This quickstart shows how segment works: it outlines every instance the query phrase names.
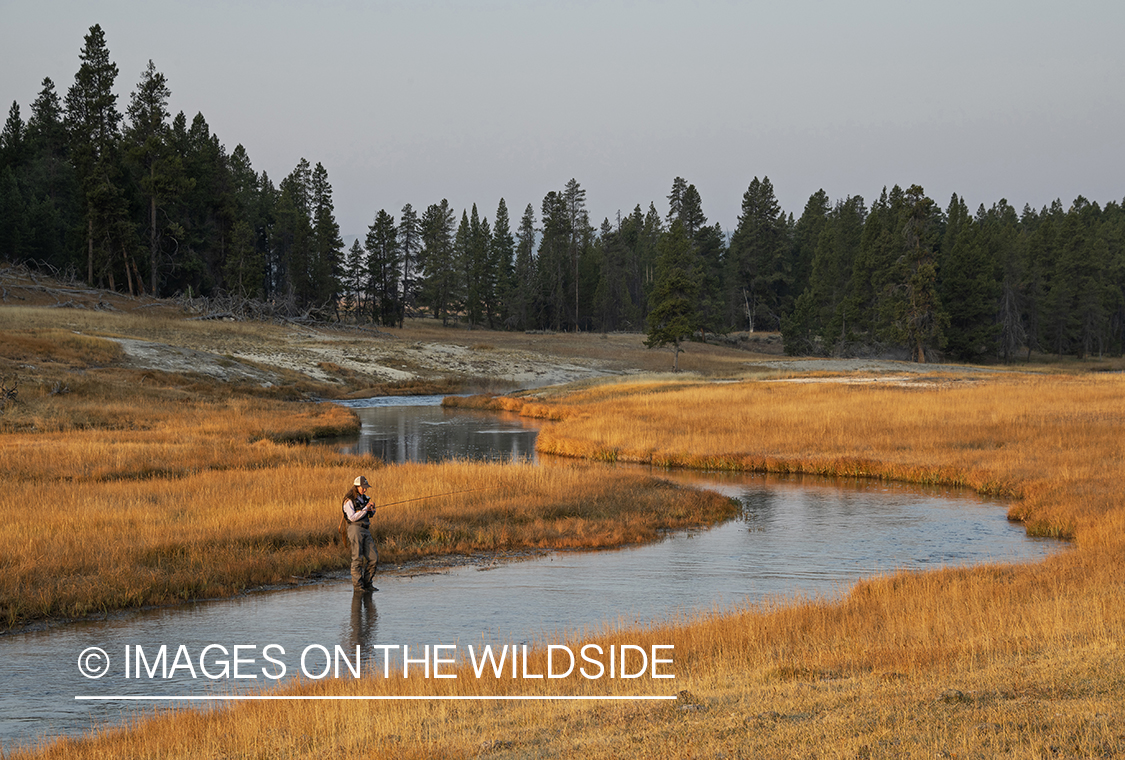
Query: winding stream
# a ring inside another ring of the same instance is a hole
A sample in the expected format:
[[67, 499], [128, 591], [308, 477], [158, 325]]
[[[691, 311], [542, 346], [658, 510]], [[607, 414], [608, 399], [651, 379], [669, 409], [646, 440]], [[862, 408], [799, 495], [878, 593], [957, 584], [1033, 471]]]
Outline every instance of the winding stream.
[[[304, 653], [306, 671], [319, 672], [337, 645], [350, 652], [360, 644], [369, 668], [378, 668], [373, 645], [397, 663], [397, 647], [408, 646], [414, 658], [424, 646], [449, 646], [462, 655], [465, 647], [540, 642], [567, 633], [576, 637], [620, 624], [645, 624], [773, 597], [841, 594], [857, 579], [884, 572], [986, 562], [1029, 562], [1059, 549], [1059, 542], [1029, 539], [1022, 527], [1006, 521], [1004, 505], [962, 493], [862, 483], [662, 471], [655, 474], [714, 489], [743, 501], [743, 516], [713, 529], [675, 533], [657, 544], [606, 552], [552, 553], [517, 562], [499, 562], [483, 557], [452, 568], [415, 567], [377, 576], [378, 593], [355, 597], [345, 576], [304, 587], [139, 613], [0, 638], [0, 654], [6, 671], [0, 702], [0, 746], [7, 749], [44, 738], [78, 734], [153, 707], [153, 702], [93, 701], [74, 697], [194, 697], [268, 688], [301, 672]], [[441, 409], [434, 400], [426, 407], [390, 402], [357, 410], [363, 421], [360, 438], [343, 446], [392, 461], [439, 459], [452, 456], [507, 460], [535, 467], [534, 441], [536, 425], [520, 417]], [[111, 664], [105, 677], [90, 679], [79, 673], [80, 656], [94, 646], [104, 650]], [[156, 660], [160, 646], [168, 646], [163, 671]], [[137, 672], [136, 647], [145, 653], [144, 668]], [[124, 677], [127, 649], [133, 677]]]

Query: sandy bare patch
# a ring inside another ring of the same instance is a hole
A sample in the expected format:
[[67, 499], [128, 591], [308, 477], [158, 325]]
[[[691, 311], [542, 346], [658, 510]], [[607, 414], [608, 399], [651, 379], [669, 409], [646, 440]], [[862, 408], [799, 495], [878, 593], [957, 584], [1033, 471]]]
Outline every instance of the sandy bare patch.
[[365, 339], [347, 340], [302, 331], [285, 341], [275, 341], [256, 349], [245, 347], [221, 353], [204, 349], [129, 338], [113, 338], [124, 348], [127, 366], [179, 373], [198, 373], [225, 381], [252, 382], [268, 387], [281, 381], [271, 368], [296, 372], [321, 382], [341, 382], [337, 374], [342, 371], [385, 382], [448, 376], [491, 379], [520, 388], [549, 385], [613, 373], [605, 362], [591, 359], [562, 360], [529, 352], [492, 348], [475, 348], [462, 345]]

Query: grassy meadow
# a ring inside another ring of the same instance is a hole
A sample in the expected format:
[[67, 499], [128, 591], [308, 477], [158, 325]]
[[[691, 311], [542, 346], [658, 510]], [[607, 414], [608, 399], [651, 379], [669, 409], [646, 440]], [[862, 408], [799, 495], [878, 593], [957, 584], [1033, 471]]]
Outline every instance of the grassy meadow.
[[660, 530], [713, 523], [732, 516], [737, 508], [728, 500], [630, 473], [591, 471], [589, 467], [538, 468], [469, 463], [377, 467], [370, 459], [336, 454], [331, 447], [303, 445], [302, 441], [355, 430], [355, 415], [340, 406], [233, 397], [208, 398], [152, 385], [140, 400], [131, 387], [102, 381], [97, 394], [85, 387], [61, 397], [30, 398], [21, 405], [21, 414], [0, 418], [15, 428], [0, 435], [0, 466], [5, 484], [0, 502], [0, 625], [9, 629], [42, 619], [79, 617], [112, 610], [231, 595], [250, 588], [297, 581], [346, 568], [350, 558], [338, 539], [339, 502], [356, 473], [365, 472], [374, 483], [372, 495], [380, 504], [436, 494], [437, 498], [394, 506], [378, 513], [374, 526], [383, 562], [398, 563], [430, 556], [550, 548], [600, 548], [656, 539]]
[[971, 379], [937, 376], [908, 385], [789, 382], [706, 383], [691, 379], [593, 384], [572, 391], [460, 402], [516, 409], [555, 421], [542, 435], [542, 449], [597, 459], [893, 478], [914, 482], [964, 485], [1012, 497], [1011, 512], [1039, 533], [1069, 537], [1074, 547], [1037, 564], [893, 574], [860, 582], [841, 600], [774, 600], [731, 614], [704, 615], [663, 628], [604, 632], [590, 641], [673, 644], [676, 681], [558, 682], [463, 677], [453, 681], [402, 680], [322, 683], [291, 687], [301, 695], [565, 695], [580, 689], [621, 696], [678, 693], [675, 702], [378, 702], [360, 722], [337, 702], [250, 702], [219, 711], [172, 713], [85, 740], [59, 742], [36, 756], [257, 757], [843, 757], [1116, 757], [1125, 755], [1125, 534], [1120, 431], [1125, 420], [1125, 382], [1116, 375], [996, 374]]
[[[21, 375], [18, 402], [0, 413], [0, 625], [11, 627], [38, 620], [228, 594], [345, 569], [348, 560], [336, 537], [337, 501], [356, 471], [367, 472], [380, 502], [459, 490], [472, 492], [388, 509], [375, 518], [383, 561], [515, 549], [610, 546], [652, 539], [661, 528], [714, 522], [730, 514], [731, 504], [623, 470], [589, 467], [584, 461], [880, 478], [910, 483], [959, 485], [1011, 499], [1009, 512], [1034, 534], [1068, 539], [1071, 547], [1038, 564], [891, 574], [857, 583], [841, 600], [781, 599], [643, 630], [608, 630], [584, 636], [583, 642], [675, 645], [675, 680], [560, 681], [495, 678], [345, 680], [289, 686], [298, 695], [679, 695], [672, 702], [471, 701], [253, 702], [210, 711], [174, 711], [12, 755], [16, 757], [293, 757], [493, 757], [1032, 758], [1125, 756], [1125, 403], [1125, 375], [1085, 373], [1072, 366], [1031, 373], [935, 371], [900, 383], [806, 374], [799, 377], [730, 381], [744, 361], [731, 352], [713, 354], [718, 383], [691, 376], [642, 376], [456, 403], [509, 410], [551, 421], [540, 433], [539, 450], [571, 458], [573, 466], [532, 468], [460, 463], [380, 467], [302, 442], [349, 431], [356, 419], [340, 407], [301, 401], [324, 387], [305, 379], [273, 389], [128, 366], [109, 337], [221, 332], [259, 342], [279, 339], [273, 326], [187, 323], [174, 315], [117, 314], [0, 307], [0, 376]], [[531, 338], [476, 335], [481, 345]]]
[[[562, 548], [590, 549], [653, 540], [661, 530], [716, 522], [733, 514], [731, 502], [635, 475], [587, 472], [585, 467], [546, 471], [467, 463], [383, 467], [375, 474], [372, 459], [336, 454], [331, 447], [305, 444], [357, 432], [358, 420], [350, 410], [314, 399], [385, 393], [453, 393], [472, 378], [431, 373], [395, 383], [325, 361], [294, 368], [294, 357], [324, 357], [343, 350], [361, 357], [394, 354], [404, 337], [363, 328], [319, 330], [301, 325], [195, 319], [173, 303], [67, 286], [8, 269], [0, 271], [5, 303], [0, 306], [0, 381], [17, 392], [0, 414], [0, 632], [47, 620], [234, 594], [257, 587], [299, 582], [345, 569], [350, 559], [338, 536], [339, 502], [357, 472], [367, 473], [380, 503], [459, 491], [467, 493], [389, 508], [375, 522], [382, 563], [397, 563], [441, 555]], [[182, 353], [187, 364], [215, 362], [254, 369], [253, 363], [233, 358], [245, 352], [278, 358], [256, 378], [239, 372], [228, 377], [141, 365], [126, 356], [121, 340], [158, 342], [167, 347], [156, 364]], [[407, 331], [412, 344], [436, 339], [440, 331], [429, 325]], [[294, 345], [316, 349], [311, 355], [291, 352]], [[69, 308], [53, 308], [64, 297]]]

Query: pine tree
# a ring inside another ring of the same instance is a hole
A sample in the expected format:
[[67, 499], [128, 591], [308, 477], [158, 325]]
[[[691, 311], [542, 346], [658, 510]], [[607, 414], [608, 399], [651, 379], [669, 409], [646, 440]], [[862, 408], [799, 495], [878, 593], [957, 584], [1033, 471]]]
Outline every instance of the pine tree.
[[7, 166], [16, 167], [22, 163], [25, 137], [25, 127], [18, 102], [13, 101], [9, 111], [8, 117], [0, 134], [0, 170]]
[[696, 305], [698, 297], [698, 281], [690, 242], [681, 223], [677, 218], [668, 234], [663, 236], [658, 246], [656, 281], [652, 297], [652, 309], [648, 316], [648, 336], [644, 344], [650, 348], [671, 345], [673, 352], [673, 371], [678, 371], [678, 355], [682, 349], [680, 344], [697, 330]]
[[274, 299], [285, 290], [284, 273], [278, 254], [278, 248], [276, 244], [277, 226], [277, 212], [280, 199], [280, 192], [269, 177], [267, 172], [263, 171], [258, 177], [257, 186], [258, 190], [255, 205], [258, 235], [258, 244], [265, 258], [264, 297], [268, 299]]
[[700, 284], [697, 308], [700, 330], [713, 333], [723, 332], [726, 326], [727, 304], [727, 295], [723, 286], [723, 277], [726, 266], [726, 236], [720, 225], [716, 224], [702, 227], [695, 233], [694, 238]]
[[[848, 322], [846, 299], [868, 212], [861, 196], [853, 196], [837, 202], [829, 212], [815, 243], [810, 268], [808, 284], [797, 300], [790, 317], [783, 322], [783, 335], [786, 352], [793, 355], [813, 353], [831, 353], [837, 344], [845, 339]], [[815, 194], [809, 201], [814, 208], [818, 205]]]
[[316, 296], [312, 238], [311, 209], [311, 169], [307, 160], [302, 158], [295, 169], [280, 183], [276, 217], [275, 243], [277, 248], [276, 257], [280, 263], [286, 287], [298, 306], [305, 307], [312, 304]]
[[792, 273], [791, 294], [795, 298], [800, 296], [809, 285], [817, 243], [826, 225], [831, 208], [828, 195], [822, 188], [810, 196], [799, 219], [794, 228], [791, 258], [792, 264]]
[[0, 134], [0, 258], [16, 262], [23, 257], [27, 210], [17, 175], [23, 168], [24, 126], [18, 102], [12, 102], [8, 118]]
[[1103, 222], [1100, 234], [1105, 241], [1107, 250], [1106, 287], [1106, 314], [1109, 343], [1107, 351], [1119, 356], [1125, 351], [1125, 203], [1109, 202], [1104, 209]]
[[568, 315], [568, 295], [575, 292], [570, 256], [571, 228], [565, 197], [556, 191], [550, 191], [544, 198], [541, 209], [543, 224], [542, 235], [537, 255], [538, 295], [537, 301], [540, 305], [540, 313], [536, 320], [538, 325], [560, 331], [569, 326]]
[[[168, 101], [171, 94], [164, 76], [155, 69], [154, 62], [150, 60], [131, 98], [128, 113], [130, 123], [125, 133], [128, 157], [138, 173], [138, 183], [148, 203], [149, 291], [154, 294], [159, 294], [162, 225], [159, 220], [158, 209], [166, 202], [178, 196], [183, 186], [182, 162], [173, 153], [168, 143], [169, 120]], [[249, 257], [252, 251], [240, 251], [240, 256]], [[240, 276], [240, 287], [246, 284]], [[240, 245], [246, 241], [240, 237]]]
[[438, 204], [430, 204], [421, 220], [421, 234], [422, 246], [420, 256], [420, 265], [423, 273], [422, 290], [423, 299], [430, 307], [435, 318], [441, 317], [444, 326], [448, 325], [450, 316], [456, 307], [458, 285], [457, 262], [455, 256], [454, 223], [455, 215], [445, 198]]
[[890, 337], [907, 345], [914, 361], [925, 364], [927, 348], [944, 346], [944, 328], [948, 320], [941, 306], [937, 290], [937, 276], [933, 242], [936, 232], [936, 204], [926, 196], [921, 186], [912, 185], [904, 195], [906, 214], [901, 226], [905, 249], [896, 263], [895, 276], [897, 280], [888, 293], [883, 305], [883, 312], [890, 315]]
[[697, 235], [706, 225], [707, 219], [703, 212], [701, 197], [694, 184], [689, 184], [682, 193], [679, 211], [676, 217], [684, 227], [684, 232], [690, 241], [694, 241]]
[[628, 270], [629, 266], [630, 252], [623, 229], [625, 222], [618, 213], [618, 222], [615, 229], [607, 218], [602, 223], [598, 240], [601, 258], [601, 272], [594, 299], [594, 315], [598, 328], [604, 332], [618, 330], [623, 327], [628, 315], [633, 311], [628, 287], [629, 283]]
[[348, 251], [345, 258], [345, 282], [343, 298], [343, 306], [346, 313], [350, 315], [357, 325], [360, 321], [360, 313], [366, 304], [362, 296], [366, 290], [367, 253], [357, 237]]
[[319, 161], [314, 168], [311, 175], [313, 252], [314, 296], [317, 304], [327, 304], [338, 320], [338, 309], [342, 278], [344, 245], [334, 213], [332, 190], [327, 171]]
[[997, 318], [999, 330], [998, 339], [1000, 356], [1006, 362], [1011, 361], [1016, 351], [1028, 344], [1027, 326], [1025, 320], [1027, 296], [1025, 289], [1026, 277], [1025, 271], [1027, 236], [1020, 231], [1020, 222], [1013, 209], [1006, 204], [1005, 212], [1000, 219], [999, 242], [1001, 281]]
[[532, 326], [535, 296], [536, 274], [535, 249], [536, 231], [533, 205], [528, 204], [522, 216], [516, 235], [515, 260], [513, 274], [513, 283], [509, 300], [509, 309], [512, 325], [516, 329], [526, 330]]
[[28, 198], [25, 234], [21, 241], [24, 257], [46, 262], [62, 269], [75, 265], [74, 255], [81, 247], [78, 237], [81, 233], [83, 211], [85, 200], [68, 153], [68, 138], [61, 101], [50, 78], [44, 78], [41, 91], [32, 104], [24, 135], [25, 168], [20, 177], [24, 195]]
[[990, 221], [988, 213], [981, 206], [974, 221], [963, 201], [954, 194], [946, 213], [946, 227], [941, 253], [939, 288], [942, 307], [948, 316], [948, 328], [944, 331], [948, 350], [953, 356], [965, 361], [974, 361], [996, 353], [998, 290], [995, 274], [995, 222]]
[[172, 248], [171, 265], [162, 275], [167, 291], [187, 289], [194, 292], [209, 294], [221, 287], [226, 254], [233, 227], [231, 185], [226, 153], [217, 135], [213, 135], [203, 114], [197, 112], [189, 125], [182, 111], [173, 118], [169, 139], [183, 170], [182, 184], [169, 214], [174, 220], [175, 229], [169, 233], [175, 240]]
[[[470, 254], [471, 232], [469, 216], [467, 211], [463, 210], [461, 219], [454, 235], [454, 260], [458, 286], [456, 290], [458, 297], [455, 307], [464, 312], [471, 312], [472, 307], [468, 305], [476, 294], [472, 282], [471, 258]], [[470, 328], [473, 323], [470, 315]]]
[[889, 318], [881, 313], [887, 291], [895, 286], [894, 269], [902, 253], [903, 240], [899, 223], [904, 208], [903, 193], [897, 185], [889, 192], [884, 188], [880, 196], [873, 204], [863, 226], [858, 250], [852, 264], [852, 272], [848, 282], [848, 293], [841, 308], [842, 322], [840, 330], [840, 343], [858, 342], [873, 346], [884, 337]]
[[[1068, 312], [1065, 322], [1066, 326], [1057, 328], [1068, 333], [1057, 339], [1058, 353], [1071, 352], [1080, 358], [1104, 351], [1105, 342], [1101, 327], [1105, 320], [1104, 305], [1104, 286], [1108, 260], [1108, 248], [1097, 232], [1100, 225], [1101, 209], [1080, 195], [1066, 213], [1060, 236], [1061, 249], [1056, 269], [1056, 281], [1063, 293], [1059, 307]], [[1065, 302], [1069, 294], [1069, 305]]]
[[223, 277], [227, 290], [244, 298], [260, 298], [262, 294], [262, 285], [264, 265], [262, 254], [256, 249], [254, 231], [245, 219], [238, 219], [232, 230], [230, 243], [223, 265]]
[[670, 225], [681, 218], [683, 200], [687, 187], [687, 183], [684, 178], [677, 176], [673, 181], [671, 190], [667, 198], [669, 205], [669, 210], [665, 221]]
[[573, 302], [572, 323], [575, 329], [579, 329], [581, 318], [580, 298], [582, 278], [579, 271], [581, 260], [588, 248], [592, 237], [592, 231], [586, 206], [586, 192], [573, 177], [565, 187], [561, 195], [562, 202], [565, 209], [567, 236], [566, 248], [570, 264], [574, 297]]
[[367, 252], [368, 289], [373, 318], [381, 325], [392, 326], [399, 322], [401, 307], [399, 300], [399, 277], [401, 269], [401, 256], [399, 248], [398, 233], [393, 217], [384, 210], [379, 210], [366, 236], [365, 245]]
[[411, 204], [407, 203], [402, 208], [398, 230], [399, 246], [402, 258], [402, 291], [400, 299], [399, 328], [403, 327], [406, 312], [413, 307], [416, 294], [416, 271], [418, 267], [418, 255], [421, 248], [421, 223]]
[[501, 198], [498, 205], [489, 248], [489, 268], [494, 274], [495, 286], [486, 305], [486, 312], [490, 328], [497, 322], [508, 326], [508, 309], [513, 288], [515, 241], [510, 228], [510, 219], [505, 200]]
[[664, 226], [652, 202], [644, 216], [643, 223], [639, 230], [636, 246], [636, 266], [641, 278], [641, 289], [643, 298], [638, 298], [634, 301], [644, 304], [643, 314], [646, 319], [650, 309], [653, 289], [655, 285], [656, 273], [657, 247], [664, 234]]
[[458, 247], [462, 260], [462, 274], [465, 294], [464, 307], [470, 328], [482, 325], [485, 320], [487, 305], [493, 299], [495, 291], [495, 275], [490, 269], [490, 231], [486, 220], [481, 221], [475, 202], [469, 215], [463, 215], [462, 226], [458, 231]]
[[70, 154], [76, 168], [86, 202], [87, 281], [93, 285], [96, 278], [108, 277], [111, 289], [115, 285], [111, 259], [119, 249], [127, 254], [127, 240], [123, 240], [121, 219], [128, 214], [122, 187], [117, 153], [120, 137], [120, 124], [122, 117], [116, 106], [117, 96], [112, 90], [119, 70], [110, 59], [103, 32], [99, 25], [93, 25], [84, 39], [84, 46], [79, 56], [81, 64], [66, 98], [66, 114], [71, 143]]
[[732, 236], [728, 256], [730, 267], [731, 301], [735, 313], [742, 311], [750, 332], [761, 329], [779, 330], [791, 283], [791, 274], [788, 257], [789, 248], [786, 223], [768, 177], [760, 181], [755, 176], [743, 197], [741, 211], [736, 229]]
[[229, 178], [231, 207], [229, 213], [236, 227], [241, 222], [245, 223], [252, 232], [253, 260], [260, 266], [259, 295], [266, 298], [273, 290], [270, 282], [271, 269], [269, 260], [270, 238], [272, 230], [273, 191], [266, 174], [256, 174], [243, 145], [238, 144], [231, 153], [227, 162]]

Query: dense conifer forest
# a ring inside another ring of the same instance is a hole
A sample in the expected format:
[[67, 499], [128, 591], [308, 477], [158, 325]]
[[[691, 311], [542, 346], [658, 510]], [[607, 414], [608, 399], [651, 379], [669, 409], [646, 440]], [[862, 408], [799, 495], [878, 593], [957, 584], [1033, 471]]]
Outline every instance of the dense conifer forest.
[[374, 212], [367, 234], [346, 247], [335, 218], [331, 185], [324, 165], [303, 160], [276, 185], [265, 172], [256, 173], [242, 144], [229, 152], [201, 115], [169, 114], [170, 85], [150, 61], [121, 112], [114, 90], [118, 73], [98, 25], [84, 39], [79, 68], [65, 94], [46, 78], [26, 115], [13, 101], [0, 138], [0, 259], [47, 269], [128, 294], [221, 296], [270, 305], [280, 312], [362, 324], [401, 325], [406, 315], [428, 313], [446, 323], [514, 330], [648, 331], [650, 345], [666, 345], [739, 331], [781, 331], [788, 354], [875, 355], [971, 361], [1012, 360], [1034, 351], [1081, 357], [1125, 351], [1125, 214], [1116, 200], [1100, 206], [1081, 197], [1037, 210], [1000, 201], [972, 210], [955, 194], [944, 209], [916, 185], [886, 189], [870, 203], [859, 195], [833, 200], [822, 190], [811, 195], [799, 217], [781, 210], [768, 177], [751, 179], [734, 231], [708, 222], [698, 190], [681, 177], [673, 180], [663, 216], [652, 203], [592, 225], [581, 185], [574, 179], [512, 218], [503, 198], [490, 219], [476, 207], [458, 212], [446, 201]]

